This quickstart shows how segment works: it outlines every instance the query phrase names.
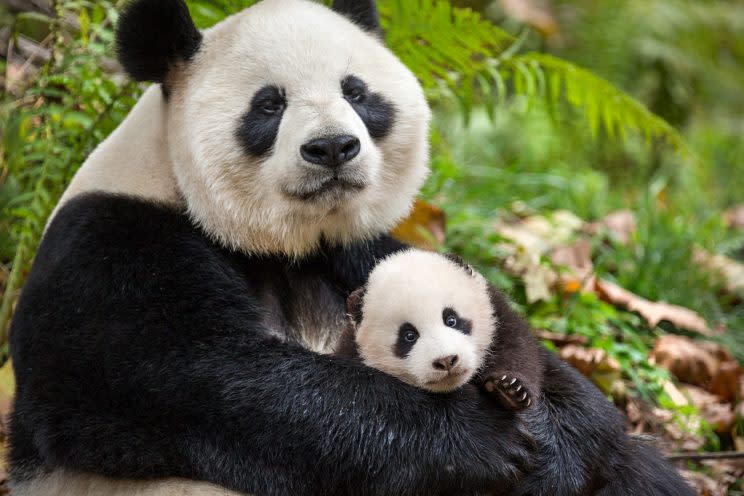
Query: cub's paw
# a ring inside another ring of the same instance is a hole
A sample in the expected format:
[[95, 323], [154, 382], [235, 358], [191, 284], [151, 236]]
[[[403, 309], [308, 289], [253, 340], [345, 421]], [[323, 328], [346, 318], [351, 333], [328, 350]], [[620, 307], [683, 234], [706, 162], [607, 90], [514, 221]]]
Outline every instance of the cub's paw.
[[526, 408], [533, 404], [534, 399], [524, 381], [515, 375], [508, 372], [495, 372], [487, 375], [483, 380], [482, 387], [495, 398], [505, 407], [512, 410], [521, 410]]

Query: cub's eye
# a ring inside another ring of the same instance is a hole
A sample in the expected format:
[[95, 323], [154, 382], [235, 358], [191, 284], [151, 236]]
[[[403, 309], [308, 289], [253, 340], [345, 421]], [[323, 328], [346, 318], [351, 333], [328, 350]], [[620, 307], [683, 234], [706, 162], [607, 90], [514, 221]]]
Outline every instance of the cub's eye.
[[344, 98], [351, 103], [361, 103], [367, 98], [367, 85], [361, 80], [354, 76], [347, 76], [342, 82], [342, 90]]
[[406, 330], [404, 334], [404, 340], [407, 342], [412, 343], [416, 341], [418, 337], [418, 333], [416, 331], [412, 330]]
[[448, 308], [444, 310], [443, 315], [443, 320], [446, 326], [453, 328], [458, 325], [458, 317], [457, 313], [453, 310]]

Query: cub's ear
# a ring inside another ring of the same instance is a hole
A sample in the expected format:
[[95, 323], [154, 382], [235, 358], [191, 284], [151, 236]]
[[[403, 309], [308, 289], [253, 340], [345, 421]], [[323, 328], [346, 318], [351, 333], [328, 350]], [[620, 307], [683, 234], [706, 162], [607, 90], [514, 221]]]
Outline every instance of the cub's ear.
[[117, 54], [120, 62], [133, 79], [140, 81], [164, 82], [169, 71], [175, 64], [189, 61], [199, 49], [203, 36], [194, 25], [184, 0], [131, 0], [125, 7], [120, 16], [116, 29]]
[[362, 310], [366, 287], [362, 286], [351, 293], [348, 297], [346, 303], [347, 313], [357, 327], [362, 321], [363, 316], [362, 314]]
[[380, 27], [379, 16], [375, 0], [333, 0], [332, 6], [333, 10], [347, 17], [364, 29], [371, 32], [380, 33]]
[[467, 272], [469, 276], [474, 276], [475, 272], [473, 268], [463, 260], [460, 256], [455, 254], [447, 253], [448, 254], [443, 254], [443, 256], [460, 267]]

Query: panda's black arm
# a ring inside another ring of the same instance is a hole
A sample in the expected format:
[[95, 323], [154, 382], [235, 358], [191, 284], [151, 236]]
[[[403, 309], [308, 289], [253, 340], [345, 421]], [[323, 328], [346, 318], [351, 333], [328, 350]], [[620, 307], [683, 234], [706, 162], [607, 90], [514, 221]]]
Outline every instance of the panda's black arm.
[[515, 418], [491, 404], [471, 388], [450, 396], [432, 396], [352, 361], [318, 355], [270, 337], [261, 326], [255, 291], [229, 261], [231, 255], [210, 245], [181, 215], [133, 200], [92, 195], [72, 202], [60, 211], [46, 233], [15, 314], [11, 347], [18, 384], [12, 434], [11, 460], [15, 477], [28, 475], [29, 467], [90, 471], [112, 476], [141, 478], [175, 476], [211, 481], [233, 489], [266, 495], [323, 494], [472, 494], [493, 486], [508, 489], [526, 455]]

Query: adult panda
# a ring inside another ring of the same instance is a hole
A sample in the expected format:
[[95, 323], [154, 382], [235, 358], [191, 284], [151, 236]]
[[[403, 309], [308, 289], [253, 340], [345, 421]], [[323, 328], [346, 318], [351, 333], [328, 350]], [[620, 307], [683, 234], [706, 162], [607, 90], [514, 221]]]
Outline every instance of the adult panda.
[[161, 83], [149, 89], [119, 128], [97, 148], [76, 175], [49, 224], [15, 313], [10, 344], [18, 383], [9, 450], [15, 496], [137, 496], [255, 494], [259, 495], [522, 494], [689, 494], [689, 490], [654, 451], [624, 436], [618, 413], [590, 383], [549, 354], [542, 401], [518, 419], [468, 386], [451, 395], [431, 395], [350, 360], [326, 355], [344, 326], [344, 298], [364, 281], [378, 259], [403, 248], [384, 233], [405, 215], [426, 174], [429, 111], [415, 77], [379, 42], [376, 10], [373, 1], [335, 0], [333, 10], [304, 0], [265, 0], [200, 34], [181, 0], [133, 0], [123, 12], [117, 31], [119, 58], [133, 78]]

